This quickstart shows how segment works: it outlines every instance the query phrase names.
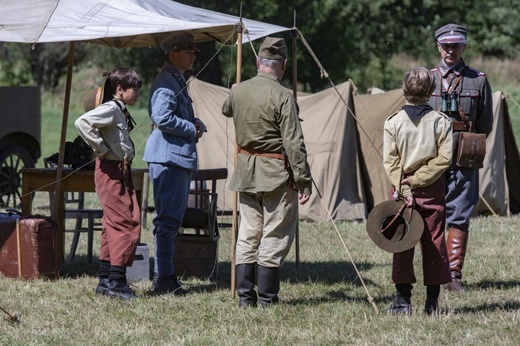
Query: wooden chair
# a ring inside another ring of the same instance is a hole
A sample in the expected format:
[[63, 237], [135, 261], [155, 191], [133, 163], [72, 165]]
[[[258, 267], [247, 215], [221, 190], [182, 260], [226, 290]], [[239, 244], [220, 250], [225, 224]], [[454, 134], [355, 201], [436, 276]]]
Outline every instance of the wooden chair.
[[213, 169], [199, 170], [192, 178], [193, 183], [190, 193], [190, 197], [182, 225], [183, 228], [175, 240], [174, 259], [174, 264], [176, 271], [179, 275], [193, 276], [201, 278], [208, 278], [212, 280], [216, 279], [218, 275], [218, 248], [219, 232], [217, 218], [217, 180], [227, 179], [227, 169], [222, 168], [220, 169]]
[[[217, 205], [218, 194], [217, 193], [217, 180], [227, 179], [227, 168], [221, 168], [219, 169], [207, 169], [199, 170], [192, 178], [192, 186], [190, 190], [190, 196], [188, 201], [188, 205], [183, 222], [183, 228], [193, 229], [196, 236], [204, 236], [212, 238], [218, 238]], [[211, 183], [211, 189], [208, 188], [208, 183]]]
[[[87, 233], [87, 260], [90, 265], [92, 263], [93, 253], [94, 231], [101, 231], [102, 227], [101, 220], [103, 216], [103, 211], [100, 209], [93, 209], [85, 208], [85, 196], [84, 192], [64, 192], [65, 208], [65, 220], [75, 220], [75, 227], [72, 229], [65, 228], [65, 232], [74, 233], [69, 252], [65, 262], [69, 263], [72, 262], [75, 256], [80, 238], [81, 233]], [[49, 198], [51, 209], [51, 214], [55, 216], [54, 209], [54, 192], [49, 192]], [[50, 168], [57, 167], [53, 162], [49, 162], [46, 157], [44, 160], [45, 167]], [[83, 225], [85, 220], [87, 225], [83, 226]]]

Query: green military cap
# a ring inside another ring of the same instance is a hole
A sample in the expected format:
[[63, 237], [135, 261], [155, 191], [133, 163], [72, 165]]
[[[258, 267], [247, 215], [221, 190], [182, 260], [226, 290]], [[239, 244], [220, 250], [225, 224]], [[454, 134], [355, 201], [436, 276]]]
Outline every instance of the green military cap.
[[270, 37], [266, 37], [260, 48], [258, 56], [261, 58], [275, 60], [280, 60], [287, 59], [287, 49], [283, 38]]

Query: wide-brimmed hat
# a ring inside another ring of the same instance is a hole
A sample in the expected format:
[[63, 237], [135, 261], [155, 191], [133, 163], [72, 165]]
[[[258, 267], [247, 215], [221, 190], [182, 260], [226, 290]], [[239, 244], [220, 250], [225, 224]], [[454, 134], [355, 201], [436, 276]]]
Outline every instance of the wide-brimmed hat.
[[366, 224], [366, 229], [369, 236], [376, 245], [383, 250], [392, 253], [397, 253], [405, 251], [414, 247], [419, 241], [424, 230], [424, 221], [420, 214], [414, 209], [406, 207], [403, 201], [397, 201], [391, 200], [379, 204], [373, 208], [368, 217]]
[[88, 92], [84, 95], [83, 102], [84, 111], [87, 112], [97, 107], [108, 100], [106, 97], [109, 97], [110, 93], [110, 90], [106, 91], [104, 90], [110, 87], [108, 85], [109, 83], [108, 78], [105, 78], [103, 82], [102, 87], [98, 87], [95, 89]]

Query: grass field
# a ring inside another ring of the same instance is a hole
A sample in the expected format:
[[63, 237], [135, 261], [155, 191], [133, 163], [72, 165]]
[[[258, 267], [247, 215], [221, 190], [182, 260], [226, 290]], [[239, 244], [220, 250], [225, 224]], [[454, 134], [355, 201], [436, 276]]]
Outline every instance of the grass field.
[[[394, 288], [389, 279], [392, 257], [375, 246], [367, 236], [363, 222], [338, 222], [339, 235], [331, 223], [316, 224], [303, 222], [300, 228], [300, 258], [297, 266], [294, 246], [281, 270], [281, 304], [269, 309], [240, 310], [230, 291], [231, 228], [222, 228], [219, 244], [219, 275], [216, 281], [188, 278], [182, 278], [190, 293], [187, 297], [155, 296], [151, 294], [151, 282], [147, 280], [134, 282], [139, 298], [127, 303], [95, 295], [97, 260], [90, 266], [86, 259], [86, 240], [83, 234], [75, 261], [62, 265], [60, 279], [29, 281], [0, 277], [0, 307], [20, 321], [10, 322], [6, 313], [0, 311], [0, 345], [284, 345], [520, 345], [520, 272], [518, 268], [518, 250], [520, 217], [507, 217], [477, 217], [472, 220], [471, 234], [464, 276], [469, 292], [458, 294], [441, 291], [441, 313], [434, 316], [427, 316], [422, 313], [426, 290], [422, 284], [421, 258], [418, 247], [415, 264], [418, 282], [414, 287], [412, 301], [414, 312], [410, 317], [391, 317], [385, 312], [391, 302]], [[62, 109], [61, 99], [44, 94], [42, 117], [42, 158], [58, 151]], [[67, 140], [72, 140], [76, 135], [73, 120], [82, 113], [81, 102], [82, 93], [99, 83], [99, 72], [80, 72], [75, 77]], [[141, 154], [150, 126], [145, 106], [146, 94], [144, 90], [141, 102], [130, 110], [138, 125], [132, 137]], [[520, 108], [515, 102], [520, 101], [519, 81], [501, 80], [504, 89], [513, 96], [509, 105], [517, 140], [520, 140]], [[35, 196], [33, 213], [49, 215], [48, 195], [39, 191]], [[150, 224], [153, 214], [147, 213], [147, 225], [142, 232], [142, 240], [153, 250]], [[97, 207], [96, 196], [89, 195], [89, 206]], [[134, 167], [145, 167], [140, 154]], [[94, 250], [97, 255], [99, 237], [96, 233]], [[67, 233], [66, 250], [72, 237]], [[360, 273], [366, 288], [355, 270], [354, 263]], [[341, 238], [347, 245], [348, 253], [342, 245]], [[369, 301], [370, 296], [379, 313]]]
[[[268, 309], [239, 309], [230, 291], [230, 256], [231, 228], [222, 228], [219, 244], [219, 276], [216, 282], [193, 278], [182, 278], [190, 293], [187, 297], [152, 296], [150, 280], [133, 282], [140, 298], [126, 302], [95, 295], [97, 260], [90, 266], [86, 261], [86, 247], [84, 235], [74, 262], [62, 265], [61, 279], [28, 281], [0, 277], [0, 307], [20, 318], [18, 324], [0, 319], [0, 345], [288, 345], [518, 345], [520, 341], [520, 274], [518, 267], [519, 218], [478, 217], [474, 219], [464, 274], [469, 291], [463, 294], [440, 291], [441, 314], [427, 317], [422, 311], [425, 298], [425, 290], [422, 284], [421, 255], [416, 256], [416, 274], [419, 282], [414, 286], [412, 301], [414, 312], [411, 317], [393, 317], [385, 312], [391, 302], [394, 289], [390, 281], [391, 255], [378, 249], [367, 236], [363, 223], [345, 222], [338, 224], [339, 236], [330, 223], [319, 224], [301, 223], [299, 266], [295, 264], [294, 247], [281, 271], [281, 304]], [[340, 240], [341, 235], [366, 286], [365, 290]], [[147, 227], [143, 232], [143, 241], [152, 245], [151, 230]], [[372, 297], [379, 314], [368, 301], [368, 294]], [[38, 211], [45, 213], [48, 207], [42, 206]]]

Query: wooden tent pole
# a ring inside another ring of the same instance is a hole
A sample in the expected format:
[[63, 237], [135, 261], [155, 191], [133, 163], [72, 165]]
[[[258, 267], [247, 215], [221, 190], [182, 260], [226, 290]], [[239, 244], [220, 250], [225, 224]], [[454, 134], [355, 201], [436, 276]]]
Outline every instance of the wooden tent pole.
[[75, 47], [75, 42], [69, 42], [68, 66], [64, 102], [63, 111], [61, 132], [58, 161], [56, 176], [54, 207], [54, 215], [57, 228], [57, 237], [58, 243], [55, 256], [58, 264], [62, 264], [64, 257], [64, 243], [65, 239], [64, 234], [64, 218], [63, 201], [64, 197], [61, 191], [61, 181], [64, 161], [66, 136], [71, 92], [71, 84], [73, 72], [73, 68]]
[[[292, 82], [293, 95], [296, 101], [297, 99], [297, 60], [296, 49], [297, 41], [296, 20], [296, 11], [294, 11], [294, 20], [292, 34]], [[299, 241], [300, 243], [299, 230], [299, 221], [295, 233], [295, 267], [298, 268], [299, 266], [300, 250]]]
[[[236, 241], [238, 234], [238, 192], [234, 191], [233, 193], [232, 210], [232, 232], [231, 255], [231, 284], [230, 282], [231, 295], [234, 299], [235, 296], [236, 280], [235, 262], [236, 250]], [[238, 29], [237, 42], [237, 63], [236, 82], [237, 84], [241, 82], [242, 56], [242, 47], [243, 25], [241, 19], [240, 20]], [[234, 154], [234, 163], [235, 169], [238, 153], [238, 146], [235, 137]], [[242, 18], [242, 6], [241, 4], [240, 14], [240, 18]]]

